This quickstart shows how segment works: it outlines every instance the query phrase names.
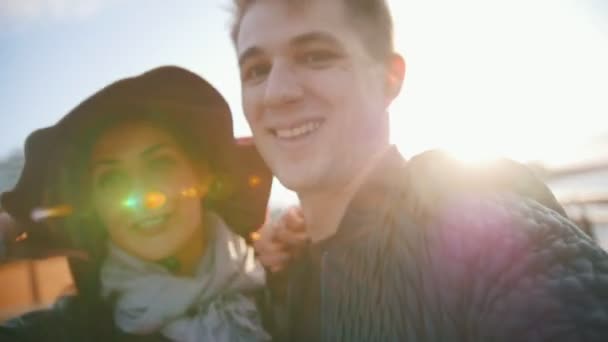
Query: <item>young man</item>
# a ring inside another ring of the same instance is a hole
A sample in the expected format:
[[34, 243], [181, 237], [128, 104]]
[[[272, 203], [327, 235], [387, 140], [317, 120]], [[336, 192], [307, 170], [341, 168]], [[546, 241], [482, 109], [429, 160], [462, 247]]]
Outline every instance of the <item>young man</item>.
[[[608, 256], [563, 217], [563, 212], [546, 187], [534, 179], [533, 184], [542, 194], [528, 193], [527, 187], [491, 184], [492, 193], [463, 186], [443, 193], [441, 178], [418, 173], [424, 163], [412, 161], [406, 164], [395, 148], [389, 145], [389, 122], [387, 108], [400, 91], [405, 71], [404, 59], [393, 50], [391, 17], [384, 0], [319, 0], [299, 1], [277, 0], [238, 0], [233, 36], [241, 70], [243, 107], [261, 154], [281, 182], [299, 195], [311, 245], [290, 267], [288, 278], [288, 340], [298, 341], [601, 341], [608, 337]], [[265, 232], [257, 245], [268, 266], [286, 256], [272, 232]]]

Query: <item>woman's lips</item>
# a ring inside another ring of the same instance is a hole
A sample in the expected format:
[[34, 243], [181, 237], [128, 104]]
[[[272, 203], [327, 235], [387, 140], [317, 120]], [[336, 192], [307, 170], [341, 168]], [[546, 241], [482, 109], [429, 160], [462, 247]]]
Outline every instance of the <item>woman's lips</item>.
[[171, 214], [164, 214], [162, 215], [157, 215], [141, 219], [140, 219], [133, 225], [133, 229], [139, 233], [149, 234], [153, 234], [158, 233], [166, 229], [167, 223]]

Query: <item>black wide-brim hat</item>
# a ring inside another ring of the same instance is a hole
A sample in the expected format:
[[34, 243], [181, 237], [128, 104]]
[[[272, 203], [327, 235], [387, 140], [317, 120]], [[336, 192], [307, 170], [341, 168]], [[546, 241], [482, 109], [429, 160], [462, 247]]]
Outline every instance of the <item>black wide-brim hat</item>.
[[64, 203], [48, 203], [48, 190], [58, 169], [64, 166], [66, 151], [78, 148], [99, 128], [127, 118], [153, 118], [158, 122], [165, 122], [189, 138], [220, 179], [211, 195], [210, 202], [213, 208], [235, 232], [247, 238], [251, 232], [260, 227], [265, 220], [272, 175], [255, 148], [251, 139], [236, 140], [233, 136], [232, 116], [228, 105], [219, 92], [205, 80], [190, 71], [174, 66], [163, 66], [137, 76], [117, 81], [102, 89], [81, 103], [54, 125], [32, 132], [25, 142], [25, 164], [16, 186], [10, 191], [3, 193], [0, 198], [2, 208], [29, 230], [43, 229], [32, 218], [32, 211], [38, 207]]

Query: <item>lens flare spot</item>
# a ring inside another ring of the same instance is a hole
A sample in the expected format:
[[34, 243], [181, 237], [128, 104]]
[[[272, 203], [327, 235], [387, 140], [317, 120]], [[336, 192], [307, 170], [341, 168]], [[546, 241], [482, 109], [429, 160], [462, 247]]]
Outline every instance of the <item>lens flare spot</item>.
[[157, 192], [150, 192], [145, 195], [144, 202], [144, 204], [147, 209], [156, 209], [161, 207], [165, 205], [167, 199], [165, 195], [163, 193]]
[[46, 219], [53, 218], [68, 217], [73, 211], [72, 206], [68, 205], [58, 205], [58, 206], [42, 208], [37, 208], [33, 209], [31, 213], [31, 217], [32, 221], [36, 222], [40, 222]]
[[261, 239], [261, 234], [258, 232], [252, 232], [250, 235], [252, 241], [257, 241]]
[[204, 185], [200, 186], [194, 186], [184, 189], [181, 191], [181, 195], [184, 197], [198, 199], [203, 198], [208, 191], [208, 187]]
[[132, 209], [136, 208], [138, 204], [138, 200], [136, 196], [129, 196], [129, 197], [124, 200], [123, 199], [122, 206], [128, 209]]
[[15, 241], [18, 242], [26, 240], [28, 237], [28, 236], [27, 232], [23, 232], [23, 233], [16, 237]]
[[199, 196], [199, 193], [195, 187], [190, 187], [192, 188], [189, 188], [182, 190], [181, 195], [182, 193], [182, 196], [190, 198], [194, 198]]
[[251, 175], [253, 176], [250, 176], [248, 182], [250, 187], [254, 188], [260, 185], [262, 181], [260, 177], [255, 175]]

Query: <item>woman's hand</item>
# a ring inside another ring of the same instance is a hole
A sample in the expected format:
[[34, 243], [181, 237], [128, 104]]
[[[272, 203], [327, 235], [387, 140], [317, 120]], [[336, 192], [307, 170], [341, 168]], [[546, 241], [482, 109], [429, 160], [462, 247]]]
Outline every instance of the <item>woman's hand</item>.
[[289, 264], [301, 251], [309, 241], [304, 220], [300, 207], [292, 207], [285, 212], [279, 219], [266, 224], [257, 232], [253, 233], [252, 237], [255, 250], [262, 265], [272, 272], [278, 272], [284, 270]]
[[60, 247], [54, 246], [52, 241], [36, 241], [32, 243], [28, 240], [28, 235], [23, 225], [14, 219], [6, 212], [0, 212], [0, 263], [17, 260], [32, 259], [41, 259], [58, 256], [76, 258], [85, 260], [88, 259], [88, 254], [80, 249], [71, 248], [67, 246]]

